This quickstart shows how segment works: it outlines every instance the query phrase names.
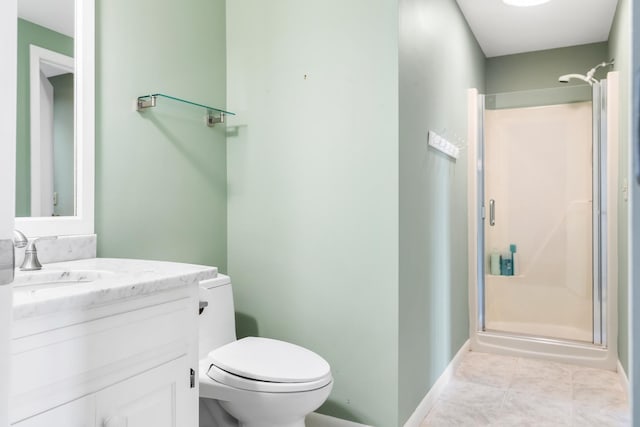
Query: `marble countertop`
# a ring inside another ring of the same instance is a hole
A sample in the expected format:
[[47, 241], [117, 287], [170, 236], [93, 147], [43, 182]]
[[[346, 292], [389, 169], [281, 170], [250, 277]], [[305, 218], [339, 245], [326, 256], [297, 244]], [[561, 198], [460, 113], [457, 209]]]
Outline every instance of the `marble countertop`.
[[134, 297], [191, 285], [217, 276], [217, 268], [199, 265], [159, 261], [101, 258], [91, 258], [72, 261], [45, 264], [42, 270], [34, 272], [16, 271], [13, 288], [13, 319], [18, 320], [68, 310], [85, 309]]

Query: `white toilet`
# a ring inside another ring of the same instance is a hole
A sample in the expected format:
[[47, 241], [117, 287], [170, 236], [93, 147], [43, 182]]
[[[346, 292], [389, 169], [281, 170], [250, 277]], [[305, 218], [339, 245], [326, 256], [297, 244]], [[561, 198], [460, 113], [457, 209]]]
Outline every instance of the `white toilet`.
[[327, 398], [332, 388], [333, 382], [329, 365], [322, 357], [300, 346], [272, 339], [252, 337], [237, 340], [235, 333], [235, 318], [232, 288], [229, 277], [219, 274], [215, 279], [200, 282], [200, 300], [209, 303], [201, 312], [199, 323], [199, 362], [200, 427], [304, 427], [305, 416], [317, 409]]

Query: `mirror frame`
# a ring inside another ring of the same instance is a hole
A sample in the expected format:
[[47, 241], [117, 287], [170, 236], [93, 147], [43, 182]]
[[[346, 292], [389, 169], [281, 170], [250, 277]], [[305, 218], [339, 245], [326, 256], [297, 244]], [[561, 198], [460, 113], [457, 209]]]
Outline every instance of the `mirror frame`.
[[75, 0], [75, 27], [74, 42], [75, 74], [74, 79], [75, 107], [75, 203], [76, 209], [75, 216], [46, 217], [15, 217], [15, 227], [28, 236], [63, 235], [94, 234], [95, 142], [95, 0]]

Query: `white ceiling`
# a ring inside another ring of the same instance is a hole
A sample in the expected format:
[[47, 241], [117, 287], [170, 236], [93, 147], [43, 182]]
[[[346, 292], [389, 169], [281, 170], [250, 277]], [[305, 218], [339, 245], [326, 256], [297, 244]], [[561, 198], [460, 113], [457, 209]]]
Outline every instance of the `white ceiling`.
[[74, 37], [74, 0], [18, 0], [18, 16], [21, 18], [52, 30], [66, 35], [70, 37]]
[[607, 41], [618, 0], [553, 0], [541, 5], [530, 7], [515, 7], [504, 4], [502, 0], [456, 0], [469, 25], [486, 56], [490, 57]]
[[[618, 0], [552, 0], [542, 5], [531, 7], [515, 7], [504, 4], [502, 0], [456, 0], [469, 25], [486, 56], [490, 57], [607, 41]], [[74, 37], [74, 0], [18, 0], [19, 17], [69, 36]]]

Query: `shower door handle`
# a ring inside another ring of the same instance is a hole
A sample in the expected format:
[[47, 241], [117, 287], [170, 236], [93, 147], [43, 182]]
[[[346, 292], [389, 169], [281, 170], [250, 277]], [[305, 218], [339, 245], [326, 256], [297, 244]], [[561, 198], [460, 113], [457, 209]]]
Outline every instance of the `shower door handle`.
[[495, 201], [494, 199], [490, 199], [489, 204], [489, 225], [491, 226], [495, 226]]
[[[634, 95], [635, 113], [633, 117], [634, 126], [636, 133], [632, 138], [632, 142], [635, 137], [635, 141], [636, 146], [634, 151], [632, 147], [632, 153], [633, 163], [635, 171], [635, 177], [638, 185], [640, 182], [640, 112], [640, 71], [635, 72], [635, 84], [636, 90]], [[632, 146], [633, 148], [633, 141]]]

